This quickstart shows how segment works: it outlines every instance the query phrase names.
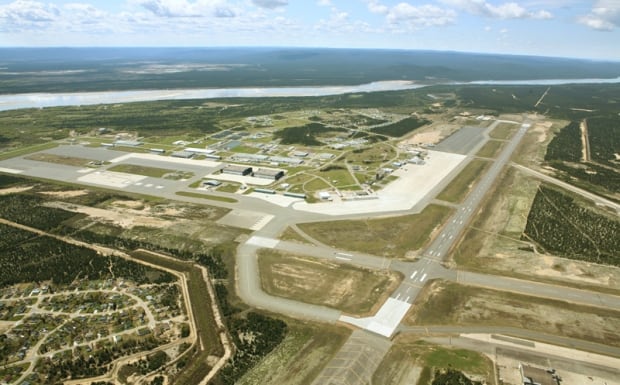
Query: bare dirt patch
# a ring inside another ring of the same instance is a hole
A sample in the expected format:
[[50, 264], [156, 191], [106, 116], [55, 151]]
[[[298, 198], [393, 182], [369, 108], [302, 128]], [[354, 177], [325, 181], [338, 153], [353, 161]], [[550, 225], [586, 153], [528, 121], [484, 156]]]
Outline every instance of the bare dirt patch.
[[71, 198], [86, 195], [90, 192], [86, 190], [72, 190], [70, 191], [43, 191], [38, 193], [60, 199], [62, 199]]
[[382, 304], [386, 298], [396, 287], [401, 282], [401, 277], [397, 274], [385, 271], [374, 271], [353, 266], [310, 258], [291, 256], [286, 256], [276, 251], [270, 250], [262, 250], [259, 254], [259, 262], [262, 286], [267, 293], [304, 302], [332, 307], [351, 314], [365, 315], [371, 312], [377, 304]]
[[0, 189], [0, 195], [6, 195], [20, 193], [26, 191], [27, 191], [33, 188], [33, 186], [25, 186], [23, 187], [14, 187], [2, 189]]
[[442, 131], [431, 131], [429, 132], [418, 133], [407, 139], [403, 140], [400, 144], [405, 145], [414, 145], [422, 143], [438, 143], [442, 137]]
[[0, 333], [4, 333], [5, 332], [15, 324], [15, 322], [7, 321], [0, 321]]
[[142, 210], [124, 209], [103, 209], [56, 201], [44, 204], [49, 207], [53, 207], [77, 213], [85, 214], [98, 221], [107, 222], [125, 229], [141, 226], [159, 228], [164, 228], [172, 225], [177, 220], [164, 219], [150, 215], [150, 209], [146, 208]]

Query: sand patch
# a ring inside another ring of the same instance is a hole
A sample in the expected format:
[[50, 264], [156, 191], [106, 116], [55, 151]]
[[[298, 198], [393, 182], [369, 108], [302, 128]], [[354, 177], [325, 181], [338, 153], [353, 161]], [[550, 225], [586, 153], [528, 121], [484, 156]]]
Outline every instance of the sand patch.
[[75, 190], [71, 191], [50, 191], [40, 192], [40, 194], [42, 194], [58, 198], [69, 198], [86, 195], [88, 194], [88, 190]]
[[120, 208], [104, 209], [96, 208], [85, 206], [62, 202], [48, 202], [45, 206], [58, 208], [72, 212], [85, 214], [96, 220], [113, 223], [113, 224], [127, 229], [139, 226], [158, 228], [166, 228], [178, 222], [173, 220], [163, 219], [155, 217], [149, 215], [150, 208], [144, 210], [124, 209]]
[[412, 136], [412, 137], [401, 142], [401, 144], [406, 145], [413, 145], [421, 143], [436, 143], [440, 140], [442, 135], [441, 131], [429, 131], [431, 132], [418, 133]]
[[0, 333], [4, 333], [9, 330], [13, 325], [14, 327], [15, 322], [9, 321], [0, 321]]
[[24, 187], [15, 187], [3, 189], [0, 189], [0, 195], [7, 195], [27, 191], [33, 188], [33, 186], [26, 186]]

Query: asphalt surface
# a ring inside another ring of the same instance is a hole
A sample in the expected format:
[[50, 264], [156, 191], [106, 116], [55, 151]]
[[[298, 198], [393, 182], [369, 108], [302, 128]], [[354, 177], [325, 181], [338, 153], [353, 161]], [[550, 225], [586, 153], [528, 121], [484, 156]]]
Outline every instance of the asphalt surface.
[[388, 340], [362, 330], [356, 330], [314, 381], [311, 385], [366, 385], [371, 383], [370, 379], [393, 343]]
[[620, 357], [620, 348], [612, 346], [600, 344], [589, 341], [539, 332], [526, 329], [511, 327], [475, 326], [412, 326], [400, 325], [396, 333], [410, 333], [429, 336], [433, 335], [450, 334], [454, 335], [461, 334], [487, 334], [508, 335], [524, 339], [526, 344], [530, 341], [537, 341], [553, 345], [563, 346], [589, 352], [596, 352], [607, 355], [616, 357]]
[[485, 140], [484, 134], [487, 129], [482, 127], [466, 126], [460, 129], [436, 145], [433, 149], [438, 151], [454, 153], [464, 155], [468, 154], [481, 143]]
[[[529, 127], [529, 123], [523, 123], [518, 131], [505, 146], [493, 164], [476, 185], [457, 210], [449, 219], [447, 223], [427, 248], [422, 254], [422, 260], [415, 264], [411, 264], [405, 272], [405, 279], [398, 289], [393, 293], [392, 297], [412, 304], [427, 280], [432, 279], [455, 279], [454, 273], [445, 269], [441, 264], [457, 241], [479, 206], [482, 200], [495, 181], [501, 171], [505, 167], [514, 151]], [[492, 129], [500, 122], [495, 122], [488, 130]]]

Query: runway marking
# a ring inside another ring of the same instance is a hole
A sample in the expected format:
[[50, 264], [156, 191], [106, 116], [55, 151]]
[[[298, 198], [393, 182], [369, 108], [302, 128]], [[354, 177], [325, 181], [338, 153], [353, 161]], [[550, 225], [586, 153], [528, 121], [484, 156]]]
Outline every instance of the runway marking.
[[425, 274], [421, 277], [420, 282], [424, 282], [424, 281], [427, 276], [427, 274]]
[[344, 253], [340, 252], [336, 252], [336, 254], [348, 257], [353, 257], [353, 255], [351, 254]]
[[416, 276], [418, 272], [417, 270], [415, 271], [411, 274], [410, 279], [414, 279], [415, 275]]
[[251, 245], [269, 248], [275, 248], [279, 242], [279, 241], [280, 240], [263, 237], [257, 236], [252, 236], [246, 243]]
[[408, 296], [405, 300], [405, 302], [409, 302], [410, 296]]
[[398, 296], [394, 297], [398, 300], [400, 297], [400, 293], [396, 295]]
[[337, 256], [334, 258], [341, 260], [347, 261], [351, 261], [351, 258], [342, 257], [338, 256]]

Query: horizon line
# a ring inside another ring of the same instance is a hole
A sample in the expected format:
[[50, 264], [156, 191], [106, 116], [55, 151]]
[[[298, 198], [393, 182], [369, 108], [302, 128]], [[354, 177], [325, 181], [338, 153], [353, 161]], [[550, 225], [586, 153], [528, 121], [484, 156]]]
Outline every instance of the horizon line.
[[567, 56], [542, 55], [521, 53], [511, 53], [472, 51], [451, 50], [449, 49], [444, 50], [423, 48], [397, 48], [375, 47], [339, 47], [317, 46], [290, 46], [286, 45], [278, 46], [271, 46], [267, 45], [263, 46], [228, 45], [204, 46], [171, 46], [167, 45], [157, 46], [140, 45], [128, 46], [107, 45], [103, 46], [69, 45], [33, 46], [4, 46], [0, 45], [0, 49], [105, 49], [208, 49], [288, 49], [309, 50], [313, 49], [330, 50], [371, 51], [428, 52], [477, 55], [498, 56], [529, 57], [555, 59], [562, 59], [620, 63], [620, 59]]

